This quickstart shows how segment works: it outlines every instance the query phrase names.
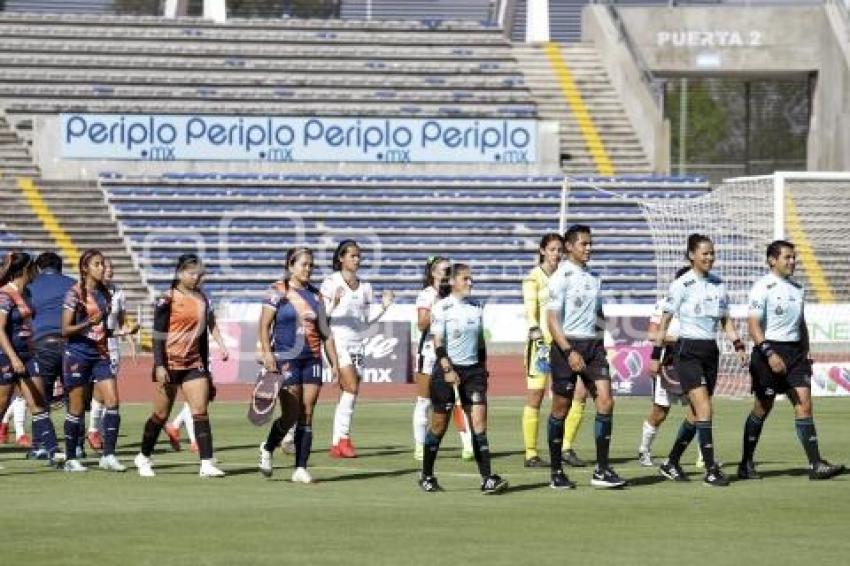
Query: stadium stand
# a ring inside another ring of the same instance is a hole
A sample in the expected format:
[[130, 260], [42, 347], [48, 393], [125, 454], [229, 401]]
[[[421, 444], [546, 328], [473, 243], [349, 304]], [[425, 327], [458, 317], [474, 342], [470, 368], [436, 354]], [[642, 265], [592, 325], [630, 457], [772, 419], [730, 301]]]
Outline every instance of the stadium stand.
[[402, 2], [395, 0], [342, 0], [341, 11], [341, 18], [363, 20], [369, 19], [386, 20], [460, 20], [478, 21], [486, 24], [493, 23], [497, 4], [496, 0], [406, 0]]
[[[364, 244], [366, 275], [377, 287], [394, 289], [402, 302], [412, 302], [420, 285], [422, 267], [428, 256], [439, 253], [474, 264], [477, 296], [489, 301], [511, 303], [520, 301], [519, 281], [533, 263], [540, 234], [557, 230], [562, 178], [480, 177], [378, 177], [177, 174], [154, 178], [134, 178], [109, 174], [100, 179], [113, 212], [147, 281], [158, 289], [168, 284], [175, 255], [192, 249], [205, 255], [209, 268], [207, 286], [218, 298], [253, 299], [280, 274], [284, 252], [301, 238], [316, 250], [319, 276], [327, 271], [332, 251], [340, 239], [353, 236]], [[634, 302], [652, 301], [656, 295], [656, 273], [647, 229], [637, 199], [700, 195], [709, 189], [707, 183], [692, 179], [639, 179], [614, 181], [576, 182], [569, 191], [569, 221], [587, 223], [595, 229], [595, 267], [604, 274], [609, 296]]]

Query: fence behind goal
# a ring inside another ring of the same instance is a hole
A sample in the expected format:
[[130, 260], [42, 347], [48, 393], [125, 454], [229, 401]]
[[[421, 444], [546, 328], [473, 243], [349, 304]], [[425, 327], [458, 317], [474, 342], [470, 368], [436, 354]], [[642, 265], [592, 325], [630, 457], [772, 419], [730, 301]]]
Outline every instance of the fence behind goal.
[[[776, 173], [768, 176], [728, 179], [708, 194], [699, 197], [644, 200], [641, 204], [651, 232], [655, 252], [659, 297], [665, 293], [677, 269], [685, 264], [684, 251], [688, 234], [697, 232], [707, 235], [715, 242], [717, 257], [715, 270], [726, 282], [733, 305], [732, 314], [741, 337], [750, 345], [746, 322], [747, 297], [752, 284], [766, 272], [765, 248], [774, 239], [788, 239], [796, 245], [798, 257], [796, 278], [805, 285], [807, 292], [807, 321], [809, 325], [813, 358], [818, 362], [813, 387], [818, 392], [820, 386], [837, 394], [850, 394], [850, 301], [850, 230], [846, 222], [850, 209], [850, 173]], [[721, 342], [721, 373], [717, 390], [718, 394], [743, 395], [751, 389], [748, 369], [738, 365], [730, 343], [724, 338]]]

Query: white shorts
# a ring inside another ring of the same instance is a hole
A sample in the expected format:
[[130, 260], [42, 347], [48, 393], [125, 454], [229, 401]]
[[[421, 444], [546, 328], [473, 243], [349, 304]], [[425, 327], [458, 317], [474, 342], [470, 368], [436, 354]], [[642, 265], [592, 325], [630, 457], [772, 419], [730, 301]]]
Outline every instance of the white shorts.
[[661, 407], [669, 408], [674, 401], [683, 405], [687, 404], [686, 398], [683, 394], [680, 386], [665, 379], [660, 376], [656, 376], [653, 381], [653, 403]]
[[120, 362], [120, 344], [117, 337], [111, 337], [107, 339], [111, 368], [113, 373], [117, 378]]
[[431, 375], [436, 362], [436, 352], [432, 341], [427, 341], [422, 346], [416, 356], [416, 373], [428, 375]]
[[364, 365], [364, 340], [360, 338], [348, 336], [334, 336], [335, 346], [339, 367], [353, 366], [358, 371], [362, 369]]

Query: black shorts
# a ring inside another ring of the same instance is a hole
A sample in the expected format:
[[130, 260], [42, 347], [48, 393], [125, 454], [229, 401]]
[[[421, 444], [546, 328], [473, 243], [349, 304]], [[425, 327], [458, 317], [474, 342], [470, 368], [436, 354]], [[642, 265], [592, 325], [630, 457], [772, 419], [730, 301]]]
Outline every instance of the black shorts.
[[596, 397], [596, 380], [602, 380], [611, 381], [610, 370], [603, 340], [599, 338], [584, 339], [568, 338], [573, 350], [581, 355], [586, 365], [585, 371], [579, 374], [573, 371], [564, 352], [557, 345], [553, 344], [550, 353], [550, 360], [552, 380], [551, 388], [553, 393], [567, 398], [573, 394], [579, 377], [582, 379], [588, 392], [592, 397]]
[[[180, 385], [186, 382], [198, 379], [210, 379], [210, 375], [205, 370], [198, 368], [192, 368], [188, 369], [168, 369], [169, 379], [169, 384], [174, 385]], [[156, 381], [155, 371], [154, 370], [153, 381]]]
[[49, 336], [45, 338], [40, 339], [33, 344], [33, 353], [31, 363], [31, 372], [34, 377], [38, 377], [42, 379], [47, 383], [53, 383], [58, 378], [62, 378], [64, 343], [60, 337]]
[[[461, 404], [465, 407], [473, 405], [486, 405], [487, 397], [488, 373], [482, 365], [464, 366], [455, 365], [454, 368], [460, 379], [458, 386]], [[447, 413], [451, 411], [455, 402], [455, 397], [453, 387], [445, 382], [444, 373], [440, 364], [436, 364], [430, 381], [430, 394], [434, 412], [441, 413]]]
[[715, 340], [702, 340], [681, 338], [675, 345], [673, 365], [680, 382], [683, 394], [687, 395], [690, 391], [700, 387], [706, 387], [712, 396], [717, 382], [720, 351]]
[[758, 399], [769, 399], [778, 394], [783, 394], [794, 388], [811, 388], [812, 367], [808, 359], [807, 352], [800, 342], [781, 342], [769, 341], [770, 346], [782, 358], [787, 370], [785, 374], [777, 374], [772, 371], [767, 360], [758, 349], [753, 349], [750, 362], [750, 372], [752, 380], [752, 391]]

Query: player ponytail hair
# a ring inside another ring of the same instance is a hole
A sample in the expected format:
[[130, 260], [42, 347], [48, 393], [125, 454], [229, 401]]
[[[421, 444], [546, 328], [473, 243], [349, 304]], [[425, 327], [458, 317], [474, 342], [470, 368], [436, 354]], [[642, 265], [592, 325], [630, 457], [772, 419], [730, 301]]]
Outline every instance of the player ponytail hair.
[[435, 285], [439, 290], [439, 285], [441, 285], [442, 281], [436, 283], [433, 271], [435, 266], [441, 263], [450, 261], [449, 258], [438, 255], [428, 257], [426, 262], [422, 285], [423, 290]]
[[795, 250], [795, 245], [789, 241], [783, 240], [775, 240], [768, 245], [766, 251], [766, 257], [768, 264], [770, 264], [769, 259], [778, 259], [785, 248]]
[[563, 246], [564, 242], [564, 238], [560, 234], [556, 233], [547, 233], [542, 237], [539, 245], [538, 252], [537, 264], [541, 266], [544, 261], [544, 254], [543, 252], [548, 245], [553, 241], [559, 241]]
[[351, 249], [360, 249], [360, 248], [356, 241], [352, 239], [345, 239], [339, 243], [333, 255], [332, 262], [332, 267], [333, 271], [341, 271], [341, 258]]
[[179, 283], [179, 274], [189, 267], [201, 265], [201, 259], [197, 254], [193, 253], [179, 255], [173, 278], [170, 285], [170, 289], [175, 289]]
[[31, 271], [33, 263], [30, 254], [23, 252], [9, 252], [4, 258], [2, 266], [0, 266], [0, 286], [4, 285], [18, 277]]
[[687, 243], [687, 247], [684, 256], [687, 261], [692, 264], [693, 262], [690, 257], [690, 253], [695, 253], [701, 244], [706, 243], [712, 244], [712, 240], [708, 236], [697, 233], [693, 233], [688, 236]]
[[[90, 263], [97, 257], [104, 259], [103, 253], [96, 249], [87, 249], [81, 256], [78, 263], [79, 280], [81, 291], [81, 307], [85, 310], [87, 303], [88, 296], [87, 282], [87, 278], [90, 268]], [[108, 315], [112, 299], [111, 293], [102, 281], [98, 281], [96, 286], [99, 291], [104, 295], [107, 306], [107, 311], [103, 315]]]

